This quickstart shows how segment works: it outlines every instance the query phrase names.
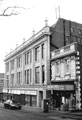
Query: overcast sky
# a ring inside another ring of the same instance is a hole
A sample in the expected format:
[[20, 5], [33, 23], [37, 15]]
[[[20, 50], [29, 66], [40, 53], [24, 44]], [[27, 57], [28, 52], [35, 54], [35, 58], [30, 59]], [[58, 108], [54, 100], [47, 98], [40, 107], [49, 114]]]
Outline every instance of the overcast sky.
[[[13, 50], [14, 50], [16, 46], [17, 43], [18, 45], [22, 44], [24, 37], [27, 41], [32, 35], [32, 31], [35, 30], [35, 32], [38, 32], [45, 24], [44, 20], [47, 18], [48, 20], [48, 24], [49, 26], [53, 25], [56, 21], [57, 19], [55, 18], [59, 16], [58, 10], [58, 8], [56, 13], [56, 7], [57, 9], [59, 5], [60, 7], [60, 17], [73, 21], [75, 21], [81, 23], [82, 23], [82, 0], [0, 0], [0, 14], [2, 14], [3, 10], [7, 8], [8, 7], [19, 6], [20, 8], [15, 9], [14, 13], [15, 12], [19, 13], [18, 15], [6, 16], [0, 16], [0, 73], [3, 72], [5, 72], [5, 65], [4, 61], [6, 53], [9, 53], [11, 48]], [[8, 9], [6, 12], [6, 14], [10, 14], [11, 10], [12, 9]]]

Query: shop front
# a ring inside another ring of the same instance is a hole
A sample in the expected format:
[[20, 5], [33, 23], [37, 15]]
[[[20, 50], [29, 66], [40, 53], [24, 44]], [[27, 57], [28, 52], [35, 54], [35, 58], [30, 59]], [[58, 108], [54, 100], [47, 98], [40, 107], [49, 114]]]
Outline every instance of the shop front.
[[50, 86], [51, 92], [51, 98], [53, 102], [54, 109], [63, 110], [70, 110], [75, 109], [75, 96], [74, 85], [52, 85]]

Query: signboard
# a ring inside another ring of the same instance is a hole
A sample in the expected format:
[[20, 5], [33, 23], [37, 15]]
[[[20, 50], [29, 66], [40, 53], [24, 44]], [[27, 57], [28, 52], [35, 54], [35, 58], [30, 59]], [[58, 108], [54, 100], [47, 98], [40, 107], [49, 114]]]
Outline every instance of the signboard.
[[63, 91], [70, 90], [74, 90], [74, 85], [50, 85], [46, 88], [48, 88], [48, 90], [53, 90], [51, 89], [56, 90], [65, 90]]

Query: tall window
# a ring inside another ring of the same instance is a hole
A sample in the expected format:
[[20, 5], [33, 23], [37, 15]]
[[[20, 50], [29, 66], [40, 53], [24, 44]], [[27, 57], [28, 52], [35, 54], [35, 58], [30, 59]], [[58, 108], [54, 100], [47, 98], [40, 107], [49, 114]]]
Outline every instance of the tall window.
[[30, 73], [29, 69], [27, 70], [25, 70], [25, 83], [28, 84], [29, 84], [30, 78]]
[[26, 52], [25, 55], [25, 65], [29, 64], [30, 62], [30, 52]]
[[70, 37], [68, 36], [66, 36], [65, 40], [66, 38], [66, 45], [70, 44]]
[[22, 72], [17, 72], [17, 84], [20, 84], [22, 79]]
[[27, 72], [27, 84], [29, 84], [30, 74], [28, 73], [30, 73], [28, 69]]
[[30, 63], [32, 63], [32, 51], [30, 51]]
[[56, 62], [56, 75], [59, 75], [60, 73], [60, 62], [58, 62], [60, 61]]
[[45, 46], [46, 45], [42, 44], [42, 60], [44, 58], [44, 54]]
[[30, 54], [31, 53], [27, 52], [27, 64], [29, 64], [30, 58]]
[[6, 72], [10, 71], [9, 70], [9, 63], [6, 63]]
[[7, 84], [7, 87], [9, 87], [9, 75], [6, 75], [7, 82], [6, 80]]
[[39, 61], [39, 47], [38, 47], [36, 48], [35, 49], [35, 61]]
[[45, 66], [43, 64], [42, 69], [42, 83], [44, 83], [45, 79]]
[[11, 60], [11, 70], [14, 70], [14, 60]]
[[65, 59], [65, 70], [66, 74], [69, 73], [70, 73], [70, 59], [68, 58], [69, 59]]
[[22, 56], [18, 56], [20, 57], [17, 57], [17, 68], [20, 68], [22, 65]]
[[38, 84], [40, 79], [40, 69], [41, 68], [37, 67], [35, 69], [35, 83]]
[[13, 87], [14, 81], [14, 74], [11, 74], [11, 84]]

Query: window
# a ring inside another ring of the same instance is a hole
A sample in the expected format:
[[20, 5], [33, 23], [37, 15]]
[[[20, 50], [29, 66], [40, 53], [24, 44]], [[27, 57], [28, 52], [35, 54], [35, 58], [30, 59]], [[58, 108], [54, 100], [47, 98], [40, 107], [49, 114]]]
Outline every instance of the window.
[[69, 74], [70, 72], [70, 59], [68, 58], [69, 59], [65, 59], [65, 70], [66, 74]]
[[22, 65], [22, 56], [18, 56], [20, 57], [17, 57], [17, 68], [20, 68]]
[[32, 51], [30, 51], [30, 63], [32, 63]]
[[14, 74], [11, 74], [11, 84], [13, 87], [14, 81]]
[[44, 52], [45, 48], [44, 44], [42, 44], [42, 60], [44, 57]]
[[9, 87], [9, 75], [6, 76], [7, 82], [7, 87]]
[[60, 62], [58, 62], [60, 61], [56, 62], [56, 75], [59, 75], [60, 73]]
[[80, 28], [79, 30], [79, 35], [81, 35], [82, 34], [82, 30]]
[[30, 83], [32, 83], [32, 69], [30, 69]]
[[9, 72], [9, 63], [6, 63], [6, 72]]
[[40, 75], [40, 70], [39, 69], [41, 68], [37, 67], [35, 69], [35, 82], [36, 84], [39, 83]]
[[28, 51], [27, 56], [27, 64], [29, 64], [30, 59], [30, 55]]
[[30, 52], [26, 52], [25, 55], [25, 65], [29, 64], [31, 59], [31, 53]]
[[11, 60], [11, 70], [14, 70], [14, 60]]
[[42, 69], [42, 83], [44, 83], [45, 79], [45, 66], [43, 64]]
[[74, 33], [74, 28], [71, 27], [71, 33]]
[[27, 70], [25, 70], [25, 83], [28, 84], [29, 84], [30, 74], [29, 69]]
[[66, 36], [65, 40], [66, 38], [66, 44], [67, 46], [70, 42], [69, 36]]
[[22, 72], [17, 72], [17, 84], [20, 84], [22, 79]]
[[29, 74], [29, 70], [27, 70], [27, 84], [29, 84], [29, 76], [30, 78]]
[[39, 47], [38, 47], [36, 48], [35, 49], [35, 61], [39, 61]]

